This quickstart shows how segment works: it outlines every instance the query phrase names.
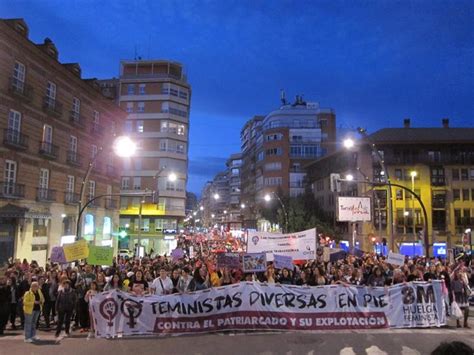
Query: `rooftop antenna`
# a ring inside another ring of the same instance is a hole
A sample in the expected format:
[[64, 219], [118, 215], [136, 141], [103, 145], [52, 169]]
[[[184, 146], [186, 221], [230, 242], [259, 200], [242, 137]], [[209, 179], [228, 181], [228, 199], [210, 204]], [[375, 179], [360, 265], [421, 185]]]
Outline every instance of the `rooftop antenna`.
[[284, 90], [285, 89], [280, 89], [280, 97], [282, 104], [282, 105], [286, 105], [287, 103], [286, 98], [286, 94]]

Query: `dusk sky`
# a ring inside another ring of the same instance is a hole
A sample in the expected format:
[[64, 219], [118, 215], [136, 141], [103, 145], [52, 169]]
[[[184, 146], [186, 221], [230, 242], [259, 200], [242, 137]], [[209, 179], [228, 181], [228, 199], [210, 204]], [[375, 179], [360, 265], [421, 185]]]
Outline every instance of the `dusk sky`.
[[265, 114], [279, 107], [279, 90], [286, 89], [288, 99], [302, 93], [307, 101], [318, 101], [321, 106], [335, 108], [338, 127], [349, 129], [361, 126], [372, 132], [380, 127], [401, 127], [403, 118], [411, 117], [413, 126], [441, 126], [441, 117], [449, 117], [453, 126], [474, 126], [474, 0], [438, 1], [354, 1], [257, 1], [182, 1], [71, 1], [22, 1], [0, 0], [0, 16], [4, 18], [23, 17], [29, 26], [31, 41], [40, 42], [47, 36], [55, 42], [60, 54], [60, 62], [80, 62], [84, 78], [106, 78], [118, 76], [119, 60], [135, 58], [135, 50], [144, 59], [169, 59], [184, 63], [192, 89], [188, 190], [199, 193], [204, 183], [225, 167], [226, 157], [240, 150], [240, 130], [243, 124], [255, 114]]

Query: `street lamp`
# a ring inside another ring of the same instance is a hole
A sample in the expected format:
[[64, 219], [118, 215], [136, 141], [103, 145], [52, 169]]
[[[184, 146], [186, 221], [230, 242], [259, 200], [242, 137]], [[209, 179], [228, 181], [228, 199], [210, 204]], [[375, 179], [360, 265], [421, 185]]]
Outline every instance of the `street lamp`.
[[241, 209], [243, 209], [247, 206], [243, 203], [240, 205]]
[[[280, 204], [282, 208], [284, 214], [285, 220], [285, 232], [288, 232], [288, 217], [287, 212], [285, 206], [283, 202], [279, 196], [276, 192], [272, 191], [271, 194], [272, 194], [276, 197]], [[272, 199], [271, 195], [267, 193], [264, 197], [264, 199], [266, 202], [270, 202]]]
[[220, 198], [219, 194], [217, 193], [216, 192], [213, 196], [214, 199], [217, 200]]
[[215, 214], [211, 214], [211, 218], [215, 218]]
[[[417, 238], [416, 232], [415, 213], [415, 201], [413, 193], [411, 196], [412, 204], [412, 214], [413, 234], [413, 238], [414, 238], [413, 242], [414, 244]], [[413, 192], [415, 189], [415, 177], [417, 176], [417, 172], [416, 171], [412, 171], [410, 172], [411, 180], [411, 186]], [[425, 232], [428, 233], [428, 231]]]
[[199, 211], [201, 211], [205, 210], [204, 209], [203, 205], [202, 207], [201, 205], [199, 209], [201, 210]]
[[171, 172], [168, 176], [168, 180], [171, 182], [175, 182], [177, 179], [177, 175], [175, 173]]
[[353, 139], [351, 138], [346, 138], [343, 142], [344, 147], [347, 149], [352, 149], [350, 148], [354, 147], [355, 143]]
[[193, 213], [193, 216], [196, 216], [197, 214], [197, 212], [195, 210]]
[[[76, 223], [76, 240], [79, 240], [81, 237], [81, 219], [84, 207], [91, 203], [91, 200], [86, 202], [84, 200], [85, 196], [85, 186], [89, 179], [90, 174], [93, 168], [98, 157], [103, 150], [101, 146], [92, 158], [88, 165], [86, 172], [81, 182], [80, 197], [78, 204], [78, 215]], [[130, 157], [134, 155], [137, 149], [136, 145], [129, 137], [125, 136], [120, 136], [115, 139], [112, 145], [113, 150], [117, 156], [122, 157]]]
[[347, 174], [346, 177], [345, 177], [347, 181], [352, 181], [354, 180], [354, 176], [351, 174]]

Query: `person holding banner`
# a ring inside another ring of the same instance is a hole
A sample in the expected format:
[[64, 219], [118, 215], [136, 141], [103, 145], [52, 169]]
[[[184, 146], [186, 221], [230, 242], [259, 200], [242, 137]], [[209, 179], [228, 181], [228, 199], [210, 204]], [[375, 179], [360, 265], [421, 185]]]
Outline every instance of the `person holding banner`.
[[283, 268], [280, 273], [278, 279], [278, 283], [283, 284], [291, 285], [294, 283], [292, 278], [291, 273], [287, 268]]
[[164, 295], [171, 294], [174, 286], [172, 281], [167, 275], [167, 271], [166, 269], [163, 265], [160, 270], [160, 276], [154, 280], [151, 286], [151, 292], [155, 294], [156, 295]]

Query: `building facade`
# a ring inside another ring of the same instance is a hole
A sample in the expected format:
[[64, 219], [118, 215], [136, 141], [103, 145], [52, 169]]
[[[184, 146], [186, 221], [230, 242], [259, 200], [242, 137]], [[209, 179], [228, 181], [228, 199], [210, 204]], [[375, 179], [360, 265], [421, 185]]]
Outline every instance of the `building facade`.
[[295, 197], [304, 193], [306, 172], [304, 167], [308, 161], [317, 159], [335, 150], [336, 130], [336, 117], [333, 109], [320, 108], [318, 103], [306, 102], [298, 95], [294, 103], [289, 105], [283, 97], [281, 107], [265, 116], [257, 116], [246, 123], [241, 132], [242, 165], [242, 194], [241, 201], [248, 207], [244, 213], [244, 223], [247, 228], [257, 228], [257, 223], [259, 206], [263, 205], [263, 198], [266, 194], [274, 192], [286, 196]]
[[[96, 196], [120, 194], [120, 178], [117, 167], [118, 160], [112, 152], [113, 141], [123, 123], [126, 114], [103, 96], [97, 81], [81, 79], [81, 67], [76, 63], [61, 63], [58, 59], [58, 49], [48, 37], [40, 45], [28, 40], [28, 25], [22, 19], [0, 20], [0, 40], [2, 44], [0, 52], [0, 124], [3, 131], [3, 141], [0, 147], [0, 165], [4, 171], [0, 189], [0, 264], [12, 257], [38, 261], [43, 266], [52, 248], [66, 242], [74, 241], [78, 212], [79, 192], [89, 164], [95, 158], [89, 179], [85, 183], [85, 195], [87, 202]], [[82, 219], [82, 236], [89, 241], [98, 245], [117, 245], [113, 235], [117, 230], [119, 220], [118, 199], [110, 196], [97, 200], [86, 209]]]
[[[307, 167], [315, 197], [321, 207], [336, 220], [336, 194], [330, 191], [330, 173], [338, 173], [343, 177], [350, 173], [357, 180], [385, 182], [386, 178], [383, 173], [377, 155], [373, 153], [368, 143], [374, 144], [383, 157], [391, 182], [405, 186], [420, 196], [427, 213], [429, 243], [446, 243], [450, 247], [463, 245], [463, 233], [474, 226], [474, 128], [449, 128], [449, 119], [443, 119], [441, 128], [411, 128], [409, 119], [405, 119], [404, 128], [385, 128], [374, 133], [358, 144], [358, 149], [338, 151], [317, 161], [310, 163]], [[373, 217], [371, 223], [357, 223], [357, 226], [349, 226], [345, 223], [339, 223], [339, 227], [346, 235], [346, 239], [350, 240], [353, 227], [356, 229], [358, 241], [367, 249], [371, 247], [372, 237], [379, 243], [389, 234], [389, 204], [387, 187], [371, 187], [371, 185], [342, 182], [340, 195], [351, 196], [366, 196], [372, 198]], [[424, 232], [424, 219], [421, 204], [407, 191], [398, 187], [392, 187], [393, 232], [396, 244], [419, 242]]]
[[[176, 246], [175, 235], [178, 231], [185, 215], [186, 197], [186, 186], [188, 174], [188, 148], [191, 89], [181, 64], [175, 62], [160, 60], [132, 60], [120, 62], [120, 78], [100, 81], [105, 94], [116, 98], [117, 104], [128, 113], [123, 130], [139, 145], [136, 155], [125, 162], [122, 172], [122, 192], [154, 192], [153, 197], [122, 197], [120, 201], [120, 226], [127, 231], [130, 238], [123, 240], [122, 247], [131, 247], [139, 243], [148, 251], [152, 250], [161, 254], [170, 253]], [[172, 173], [176, 175], [176, 181], [170, 181], [168, 177]]]

